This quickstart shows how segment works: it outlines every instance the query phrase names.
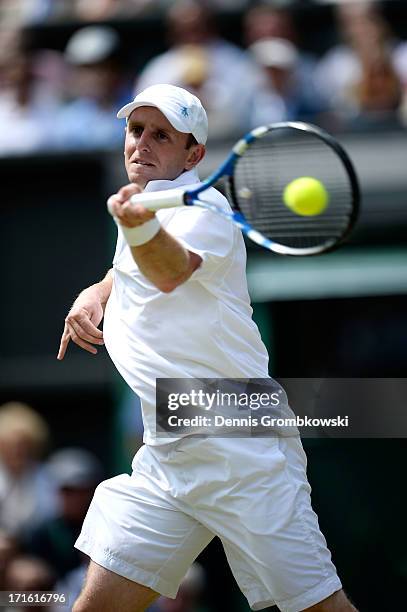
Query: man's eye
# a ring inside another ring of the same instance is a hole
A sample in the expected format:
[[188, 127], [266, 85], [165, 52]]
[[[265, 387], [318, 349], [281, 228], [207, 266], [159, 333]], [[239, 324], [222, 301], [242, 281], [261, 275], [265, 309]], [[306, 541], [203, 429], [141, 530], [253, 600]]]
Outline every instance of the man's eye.
[[167, 134], [163, 132], [159, 132], [158, 135], [159, 140], [166, 141], [164, 140], [168, 140], [168, 138]]
[[137, 126], [132, 129], [133, 134], [138, 135], [140, 135], [142, 132], [142, 128], [138, 126]]

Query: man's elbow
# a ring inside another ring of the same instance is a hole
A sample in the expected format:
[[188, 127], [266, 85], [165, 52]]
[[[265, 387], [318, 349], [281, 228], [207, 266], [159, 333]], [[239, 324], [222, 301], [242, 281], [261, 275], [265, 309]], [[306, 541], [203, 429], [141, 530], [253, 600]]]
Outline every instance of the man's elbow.
[[175, 284], [171, 283], [173, 284], [163, 284], [157, 285], [157, 288], [162, 292], [168, 294], [174, 291], [179, 285], [180, 284]]
[[188, 252], [189, 256], [189, 265], [187, 270], [181, 275], [173, 279], [167, 279], [156, 283], [157, 288], [164, 293], [170, 293], [176, 289], [179, 286], [186, 282], [190, 278], [194, 271], [200, 267], [202, 263], [202, 258], [198, 255], [192, 252]]

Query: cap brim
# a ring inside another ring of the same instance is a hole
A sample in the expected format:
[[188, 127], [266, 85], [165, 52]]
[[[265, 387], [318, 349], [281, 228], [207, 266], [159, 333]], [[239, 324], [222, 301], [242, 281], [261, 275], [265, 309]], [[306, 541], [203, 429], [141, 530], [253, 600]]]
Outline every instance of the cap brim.
[[121, 119], [128, 118], [133, 111], [138, 108], [143, 106], [147, 106], [157, 108], [167, 119], [176, 130], [183, 133], [190, 133], [190, 130], [185, 128], [181, 120], [174, 114], [170, 112], [166, 109], [161, 108], [158, 104], [154, 104], [148, 101], [138, 100], [136, 102], [132, 102], [126, 105], [119, 110], [117, 114], [117, 118]]
[[[132, 113], [134, 109], [138, 107], [139, 105], [133, 101], [133, 102], [127, 104], [120, 109], [117, 114], [117, 118], [122, 119], [126, 118]], [[148, 105], [151, 106], [151, 104]]]

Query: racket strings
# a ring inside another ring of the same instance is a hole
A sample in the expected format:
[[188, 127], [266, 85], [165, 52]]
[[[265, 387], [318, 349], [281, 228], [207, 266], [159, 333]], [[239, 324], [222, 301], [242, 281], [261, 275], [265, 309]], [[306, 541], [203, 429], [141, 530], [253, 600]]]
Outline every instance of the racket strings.
[[[256, 230], [274, 242], [293, 248], [304, 248], [315, 247], [336, 241], [346, 232], [353, 210], [353, 191], [351, 181], [342, 161], [335, 150], [327, 143], [313, 133], [287, 127], [272, 129], [264, 136], [255, 140], [235, 165], [232, 189], [233, 198], [249, 224]], [[303, 216], [294, 212], [285, 205], [283, 195], [285, 187], [294, 180], [301, 177], [313, 177], [323, 184], [329, 195], [329, 203], [326, 209], [320, 214], [312, 216]]]

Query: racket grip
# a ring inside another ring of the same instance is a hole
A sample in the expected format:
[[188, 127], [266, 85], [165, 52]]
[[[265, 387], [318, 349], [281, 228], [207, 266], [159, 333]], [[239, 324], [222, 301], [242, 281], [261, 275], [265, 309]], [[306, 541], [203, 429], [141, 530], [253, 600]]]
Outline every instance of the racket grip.
[[175, 189], [135, 194], [129, 199], [132, 204], [142, 204], [147, 210], [156, 211], [160, 209], [176, 207], [184, 205], [184, 195], [187, 189], [183, 188], [177, 188]]

